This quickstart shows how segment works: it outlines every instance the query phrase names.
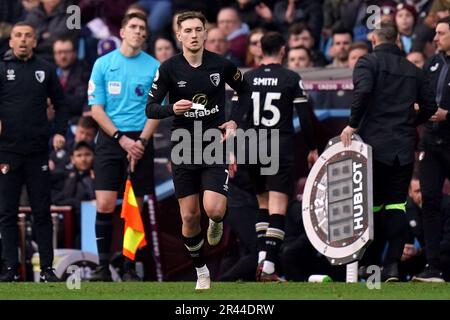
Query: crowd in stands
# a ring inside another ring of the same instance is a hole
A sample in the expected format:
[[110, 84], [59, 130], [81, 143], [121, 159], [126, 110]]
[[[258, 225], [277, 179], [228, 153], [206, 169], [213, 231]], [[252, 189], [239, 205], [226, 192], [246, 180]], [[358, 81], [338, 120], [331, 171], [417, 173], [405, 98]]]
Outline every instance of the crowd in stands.
[[[148, 16], [149, 34], [144, 49], [162, 63], [181, 51], [175, 36], [176, 26], [176, 14], [184, 10], [199, 10], [206, 14], [209, 23], [206, 49], [226, 57], [241, 68], [254, 68], [259, 66], [262, 56], [260, 41], [265, 32], [274, 30], [282, 33], [286, 41], [286, 66], [301, 73], [306, 68], [354, 68], [358, 58], [371, 51], [370, 24], [374, 12], [367, 9], [376, 4], [383, 21], [394, 21], [401, 35], [399, 44], [409, 60], [422, 69], [428, 57], [436, 53], [436, 48], [433, 42], [434, 29], [439, 19], [450, 15], [450, 0], [207, 0], [1, 0], [0, 5], [0, 55], [8, 50], [9, 31], [17, 21], [26, 21], [36, 28], [38, 43], [34, 52], [38, 56], [56, 65], [58, 77], [64, 91], [70, 112], [69, 128], [64, 149], [51, 153], [49, 166], [52, 172], [52, 203], [62, 205], [70, 205], [79, 218], [81, 201], [95, 199], [93, 180], [95, 174], [93, 170], [94, 144], [98, 126], [91, 116], [87, 101], [88, 83], [92, 66], [97, 58], [118, 48], [120, 42], [119, 29], [124, 14], [138, 11]], [[241, 261], [246, 267], [223, 268], [222, 280], [251, 279], [254, 275], [256, 260], [254, 221], [257, 208], [255, 200], [250, 195], [243, 197], [246, 186], [235, 179], [230, 195], [230, 206], [229, 223], [241, 241], [242, 245], [231, 262]], [[288, 237], [282, 253], [287, 279], [304, 280], [310, 269], [291, 268], [307, 258], [324, 268], [324, 261], [315, 253], [301, 229], [300, 209], [292, 209], [288, 215], [292, 232]], [[425, 262], [420, 257], [424, 246], [420, 228], [420, 199], [414, 195], [417, 182], [415, 177], [411, 183], [408, 213], [411, 229], [411, 237], [403, 256], [405, 277], [423, 268], [413, 264]], [[314, 107], [349, 108], [352, 92], [315, 92], [310, 95]], [[67, 19], [73, 12], [66, 9], [71, 5], [77, 5], [80, 9], [81, 29], [71, 29], [67, 28]], [[446, 197], [442, 208], [447, 212], [446, 238], [450, 237], [450, 223], [449, 202]], [[52, 102], [48, 100], [48, 118], [53, 118]], [[299, 205], [298, 199], [294, 199], [290, 207]], [[79, 219], [78, 219], [76, 228], [79, 235]], [[234, 197], [238, 192], [242, 199]], [[244, 191], [233, 192], [233, 188]], [[237, 218], [236, 214], [247, 214]]]

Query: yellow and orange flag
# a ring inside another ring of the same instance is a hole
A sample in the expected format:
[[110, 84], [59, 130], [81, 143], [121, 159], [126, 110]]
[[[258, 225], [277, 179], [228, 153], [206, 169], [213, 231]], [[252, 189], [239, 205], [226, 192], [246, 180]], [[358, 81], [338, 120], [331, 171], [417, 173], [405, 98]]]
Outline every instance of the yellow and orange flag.
[[135, 195], [132, 186], [130, 179], [127, 179], [124, 197], [122, 205], [121, 218], [125, 219], [124, 233], [123, 244], [123, 255], [127, 257], [132, 260], [134, 260], [137, 249], [142, 247], [146, 245], [145, 232], [139, 209]]

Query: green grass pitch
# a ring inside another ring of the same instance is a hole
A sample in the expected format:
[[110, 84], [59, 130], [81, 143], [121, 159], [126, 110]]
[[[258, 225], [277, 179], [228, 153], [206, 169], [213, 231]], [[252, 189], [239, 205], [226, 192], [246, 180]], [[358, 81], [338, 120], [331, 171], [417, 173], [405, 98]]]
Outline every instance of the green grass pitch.
[[381, 288], [369, 290], [364, 283], [351, 284], [341, 283], [303, 283], [299, 282], [277, 283], [251, 283], [241, 282], [229, 283], [213, 282], [210, 290], [202, 292], [194, 292], [195, 282], [159, 282], [123, 283], [94, 283], [82, 282], [80, 289], [69, 290], [65, 283], [14, 283], [0, 284], [0, 300], [13, 299], [77, 300], [89, 300], [93, 299], [106, 300], [124, 300], [128, 299], [137, 300], [141, 299], [150, 300], [294, 300], [324, 299], [329, 300], [338, 300], [351, 299], [360, 300], [427, 299], [436, 300], [441, 299], [450, 300], [450, 283], [437, 284], [417, 283], [397, 283], [381, 284]]

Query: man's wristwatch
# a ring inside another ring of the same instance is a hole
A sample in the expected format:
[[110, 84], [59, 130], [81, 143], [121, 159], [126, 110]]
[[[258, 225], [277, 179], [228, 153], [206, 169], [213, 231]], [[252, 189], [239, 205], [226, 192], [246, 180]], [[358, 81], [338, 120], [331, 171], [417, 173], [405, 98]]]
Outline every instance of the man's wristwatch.
[[113, 134], [112, 138], [117, 141], [121, 140], [119, 139], [125, 134], [119, 130], [118, 130]]
[[148, 143], [148, 139], [142, 138], [144, 137], [140, 137], [136, 140], [142, 141], [141, 142], [144, 147], [147, 147]]

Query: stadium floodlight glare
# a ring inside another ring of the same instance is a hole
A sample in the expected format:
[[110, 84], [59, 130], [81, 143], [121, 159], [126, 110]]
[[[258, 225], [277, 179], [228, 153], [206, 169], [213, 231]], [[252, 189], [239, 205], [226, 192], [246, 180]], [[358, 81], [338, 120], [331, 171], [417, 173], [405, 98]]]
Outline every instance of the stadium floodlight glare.
[[316, 162], [308, 176], [303, 195], [302, 213], [305, 230], [310, 241], [317, 251], [326, 256], [333, 266], [352, 263], [361, 259], [365, 250], [373, 239], [373, 210], [372, 187], [372, 152], [371, 147], [363, 142], [359, 136], [353, 135], [350, 147], [344, 147], [338, 136], [328, 142], [327, 147]]

